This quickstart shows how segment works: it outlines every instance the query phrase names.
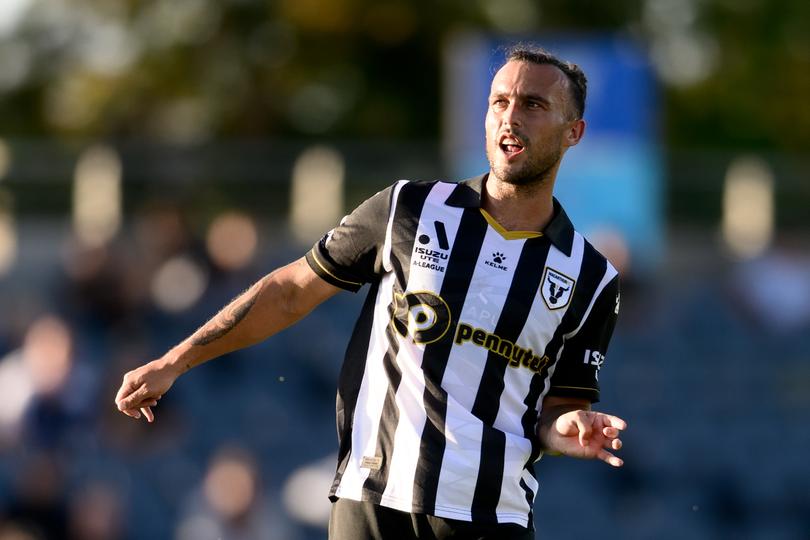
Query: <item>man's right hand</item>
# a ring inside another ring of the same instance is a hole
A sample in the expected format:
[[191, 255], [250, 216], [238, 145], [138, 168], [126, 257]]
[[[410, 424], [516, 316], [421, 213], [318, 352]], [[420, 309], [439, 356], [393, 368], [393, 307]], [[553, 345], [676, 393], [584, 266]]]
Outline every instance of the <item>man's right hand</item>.
[[164, 357], [148, 363], [125, 374], [123, 381], [115, 400], [117, 408], [123, 413], [133, 418], [140, 419], [142, 412], [148, 422], [154, 422], [154, 415], [151, 409], [169, 389], [180, 374]]
[[160, 358], [127, 373], [116, 396], [116, 407], [125, 414], [137, 419], [143, 414], [150, 423], [155, 419], [151, 409], [182, 373], [208, 360], [261, 341], [296, 322], [312, 310], [315, 306], [342, 290], [319, 277], [302, 257], [264, 277], [235, 299], [187, 339]]

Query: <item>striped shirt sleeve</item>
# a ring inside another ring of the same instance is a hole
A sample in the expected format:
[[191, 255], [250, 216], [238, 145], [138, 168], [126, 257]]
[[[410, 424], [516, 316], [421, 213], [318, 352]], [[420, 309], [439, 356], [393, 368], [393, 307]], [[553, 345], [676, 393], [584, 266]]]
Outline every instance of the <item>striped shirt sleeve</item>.
[[382, 258], [387, 224], [391, 209], [393, 186], [379, 192], [365, 201], [351, 213], [343, 218], [339, 225], [324, 235], [306, 255], [306, 260], [315, 273], [330, 284], [354, 292], [360, 289], [364, 283], [376, 281], [383, 272]]
[[599, 389], [598, 374], [604, 362], [609, 342], [611, 338], [618, 314], [620, 300], [619, 279], [616, 275], [602, 290], [578, 333], [567, 341], [552, 377], [549, 395], [587, 399], [592, 402], [599, 402]]

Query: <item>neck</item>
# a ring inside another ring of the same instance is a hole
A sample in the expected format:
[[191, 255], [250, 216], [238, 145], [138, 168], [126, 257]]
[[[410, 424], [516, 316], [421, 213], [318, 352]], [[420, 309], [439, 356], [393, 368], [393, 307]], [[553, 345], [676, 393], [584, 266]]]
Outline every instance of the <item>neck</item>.
[[502, 226], [507, 230], [514, 231], [541, 231], [546, 227], [553, 217], [553, 181], [521, 186], [506, 183], [499, 180], [490, 172], [486, 179], [482, 192], [482, 207]]

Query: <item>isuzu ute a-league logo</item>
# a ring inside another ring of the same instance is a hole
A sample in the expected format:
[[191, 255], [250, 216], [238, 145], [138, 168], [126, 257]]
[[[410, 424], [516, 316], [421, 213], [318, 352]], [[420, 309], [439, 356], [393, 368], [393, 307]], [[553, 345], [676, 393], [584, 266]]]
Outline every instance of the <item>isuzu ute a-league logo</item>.
[[549, 310], [554, 310], [566, 307], [570, 301], [575, 284], [575, 280], [549, 267], [545, 267], [541, 288], [541, 295]]
[[427, 234], [420, 234], [417, 239], [418, 244], [414, 246], [414, 251], [411, 265], [440, 272], [445, 271], [450, 248], [444, 223], [440, 221], [434, 221], [434, 225], [438, 246], [431, 247], [432, 238]]

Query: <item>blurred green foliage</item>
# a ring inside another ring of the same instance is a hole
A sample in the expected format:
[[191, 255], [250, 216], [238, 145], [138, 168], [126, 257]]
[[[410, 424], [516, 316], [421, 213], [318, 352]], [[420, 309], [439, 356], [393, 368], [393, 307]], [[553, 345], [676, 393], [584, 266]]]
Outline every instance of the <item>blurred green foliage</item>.
[[472, 30], [520, 36], [565, 32], [617, 32], [632, 36], [647, 47], [662, 79], [665, 141], [670, 146], [810, 152], [810, 109], [804, 104], [810, 93], [810, 2], [803, 0], [512, 0], [328, 0], [4, 0], [0, 13], [0, 132], [5, 137], [142, 138], [173, 143], [203, 142], [211, 139], [323, 135], [340, 138], [437, 138], [440, 130], [442, 44], [453, 31]]

